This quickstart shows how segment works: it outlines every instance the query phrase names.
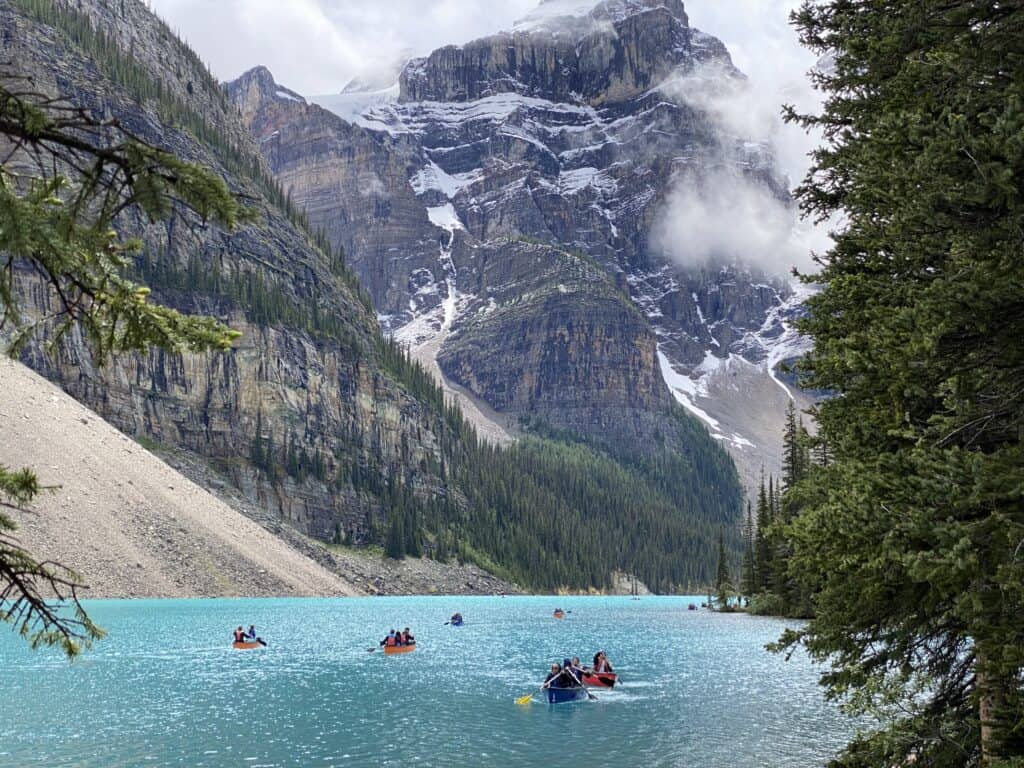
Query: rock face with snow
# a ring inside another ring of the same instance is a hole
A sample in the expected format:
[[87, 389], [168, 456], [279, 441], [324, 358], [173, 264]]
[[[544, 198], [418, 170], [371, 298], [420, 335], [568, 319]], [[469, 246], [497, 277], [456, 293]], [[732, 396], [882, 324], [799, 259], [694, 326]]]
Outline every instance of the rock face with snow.
[[352, 122], [281, 92], [264, 69], [248, 73], [228, 86], [276, 174], [311, 220], [346, 252], [387, 328], [489, 407], [512, 417], [539, 415], [555, 426], [612, 440], [649, 438], [674, 395], [736, 453], [759, 463], [761, 436], [744, 434], [743, 415], [717, 413], [708, 378], [733, 360], [748, 365], [755, 379], [771, 382], [771, 367], [800, 349], [785, 321], [796, 305], [787, 282], [735, 265], [751, 254], [720, 253], [722, 266], [685, 267], [673, 262], [656, 233], [674, 189], [702, 186], [713, 173], [751, 182], [784, 205], [789, 199], [770, 144], [728, 132], [708, 107], [706, 93], [743, 83], [722, 42], [690, 26], [681, 0], [549, 0], [507, 32], [411, 60], [402, 72], [397, 94], [371, 100]]

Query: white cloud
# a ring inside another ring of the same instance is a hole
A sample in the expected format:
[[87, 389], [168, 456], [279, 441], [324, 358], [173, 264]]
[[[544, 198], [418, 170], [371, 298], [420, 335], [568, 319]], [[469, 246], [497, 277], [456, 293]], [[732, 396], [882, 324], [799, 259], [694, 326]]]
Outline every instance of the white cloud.
[[784, 124], [781, 119], [781, 108], [784, 103], [794, 104], [799, 110], [815, 110], [821, 102], [805, 74], [817, 63], [814, 54], [800, 46], [796, 31], [789, 23], [789, 13], [801, 5], [801, 0], [686, 0], [685, 4], [691, 25], [719, 38], [727, 47], [736, 67], [746, 75], [750, 87], [725, 94], [736, 98], [720, 99], [717, 106], [727, 124], [746, 126], [747, 130], [760, 132], [757, 138], [772, 140], [781, 168], [794, 184], [802, 180], [808, 166], [807, 154], [818, 144], [818, 136], [808, 136], [800, 126]]
[[259, 63], [268, 67], [278, 82], [307, 96], [336, 93], [352, 78], [374, 82], [403, 55], [424, 55], [443, 45], [461, 43], [511, 27], [513, 22], [535, 6], [535, 0], [426, 0], [220, 0], [150, 0], [151, 7], [194, 47], [219, 79], [231, 79]]
[[806, 260], [794, 234], [795, 215], [793, 209], [757, 181], [723, 166], [707, 175], [682, 177], [668, 197], [665, 208], [652, 233], [652, 242], [674, 261], [689, 266], [705, 266], [711, 264], [743, 263], [774, 273], [781, 273], [795, 265], [806, 266]]
[[[736, 66], [747, 76], [742, 79], [726, 78], [720, 68], [710, 64], [664, 85], [667, 96], [703, 110], [717, 123], [722, 134], [748, 140], [771, 142], [778, 166], [792, 187], [803, 179], [809, 165], [809, 155], [821, 138], [782, 120], [782, 104], [794, 104], [799, 111], [815, 111], [821, 103], [805, 74], [815, 65], [815, 55], [799, 46], [795, 30], [789, 25], [789, 12], [799, 5], [799, 0], [689, 0], [686, 5], [691, 25], [723, 40]], [[722, 165], [703, 178], [681, 177], [667, 200], [653, 236], [668, 254], [683, 264], [703, 264], [720, 261], [742, 261], [776, 274], [786, 274], [793, 268], [810, 269], [812, 252], [822, 252], [830, 246], [826, 227], [799, 220], [795, 207], [781, 200], [766, 186], [738, 171], [733, 145], [724, 140], [720, 148]]]

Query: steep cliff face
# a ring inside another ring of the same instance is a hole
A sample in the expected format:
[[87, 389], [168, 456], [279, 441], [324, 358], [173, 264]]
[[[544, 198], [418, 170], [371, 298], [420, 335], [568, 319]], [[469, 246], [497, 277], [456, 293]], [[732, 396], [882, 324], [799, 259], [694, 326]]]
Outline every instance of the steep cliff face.
[[[441, 192], [447, 182], [416, 134], [386, 132], [349, 124], [321, 108], [285, 95], [262, 67], [229, 84], [228, 91], [251, 126], [277, 176], [314, 223], [346, 250], [347, 258], [373, 296], [383, 323], [417, 354], [427, 351], [449, 380], [513, 422], [538, 419], [583, 435], [649, 435], [672, 402], [658, 372], [654, 334], [613, 279], [592, 260], [546, 241], [521, 236], [526, 228], [515, 226], [471, 226]], [[452, 123], [455, 131], [473, 129]], [[510, 207], [507, 217], [519, 215]]]
[[[14, 63], [16, 76], [31, 77], [36, 87], [99, 114], [116, 118], [129, 131], [180, 156], [217, 169], [234, 189], [249, 196], [259, 216], [233, 233], [211, 230], [184, 216], [155, 226], [128, 215], [122, 223], [123, 234], [137, 233], [146, 243], [135, 270], [155, 288], [155, 297], [182, 310], [217, 315], [244, 333], [236, 348], [226, 354], [197, 355], [160, 352], [117, 359], [98, 369], [82, 339], [74, 334], [52, 350], [43, 335], [23, 352], [23, 359], [123, 431], [192, 451], [206, 458], [263, 506], [273, 508], [302, 531], [329, 541], [347, 535], [360, 541], [370, 526], [381, 523], [381, 506], [352, 488], [354, 474], [404, 478], [416, 467], [416, 485], [428, 487], [438, 479], [418, 468], [436, 464], [442, 417], [411, 396], [383, 364], [374, 316], [359, 296], [353, 279], [315, 247], [307, 235], [270, 202], [277, 191], [252, 139], [218, 86], [200, 64], [140, 2], [81, 4], [102, 31], [84, 40], [115, 40], [137, 55], [129, 69], [123, 56], [105, 61], [87, 42], [76, 46], [63, 27], [45, 24], [19, 3], [4, 3], [0, 21], [3, 59]], [[27, 272], [19, 283], [28, 307], [40, 316], [53, 309], [54, 296]], [[140, 105], [137, 91], [157, 83], [163, 95]], [[119, 81], [112, 74], [115, 63], [129, 74]]]
[[[517, 416], [538, 407], [559, 426], [607, 437], [609, 415], [622, 407], [621, 391], [639, 392], [615, 437], [644, 440], [652, 416], [673, 396], [753, 471], [768, 448], [758, 403], [715, 398], [707, 375], [735, 358], [750, 364], [750, 376], [773, 384], [775, 365], [801, 351], [788, 323], [799, 304], [786, 281], [743, 265], [752, 253], [722, 252], [708, 266], [685, 266], [673, 261], [657, 231], [668, 215], [673, 192], [702, 189], [723, 177], [756, 187], [784, 208], [789, 198], [770, 144], [725, 129], [705, 97], [743, 83], [722, 42], [690, 26], [680, 0], [608, 0], [599, 3], [549, 0], [507, 32], [411, 60], [402, 73], [396, 93], [375, 92], [360, 112], [346, 93], [345, 121], [316, 106], [280, 96], [266, 70], [256, 70], [229, 86], [277, 177], [335, 244], [340, 244], [371, 294], [383, 325], [422, 357], [438, 362], [452, 384], [463, 386], [500, 412]], [[634, 305], [610, 301], [593, 317], [592, 306], [568, 293], [539, 301], [534, 291], [564, 284], [559, 254], [567, 249], [588, 257], [615, 287]], [[619, 339], [613, 350], [592, 341], [602, 332]], [[585, 391], [577, 384], [590, 376], [609, 385]], [[534, 250], [507, 245], [526, 240], [538, 245]], [[653, 346], [657, 373], [646, 367]], [[564, 344], [570, 326], [575, 344]]]
[[599, 267], [580, 255], [556, 251], [549, 246], [513, 241], [471, 254], [481, 287], [486, 286], [486, 299], [472, 298], [461, 307], [466, 319], [447, 337], [437, 356], [442, 371], [450, 378], [465, 385], [500, 412], [512, 413], [524, 419], [538, 419], [580, 434], [594, 434], [597, 429], [612, 434], [652, 434], [671, 401], [658, 371], [655, 340], [643, 316], [632, 308]]
[[559, 1], [545, 3], [519, 23], [516, 30], [458, 46], [445, 46], [425, 58], [412, 60], [400, 75], [401, 101], [471, 101], [502, 93], [527, 94], [557, 102], [585, 101], [593, 105], [613, 104], [640, 96], [680, 67], [688, 68], [706, 59], [728, 56], [720, 42], [690, 29], [681, 0], [608, 0], [596, 4], [588, 13], [574, 13]]

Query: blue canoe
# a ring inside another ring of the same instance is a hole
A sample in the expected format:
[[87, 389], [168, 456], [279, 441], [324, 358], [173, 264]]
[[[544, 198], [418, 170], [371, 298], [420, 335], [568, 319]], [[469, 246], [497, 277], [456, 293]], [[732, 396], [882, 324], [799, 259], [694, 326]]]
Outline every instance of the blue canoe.
[[450, 625], [454, 627], [460, 627], [462, 626], [464, 622], [460, 620], [461, 621], [454, 621], [450, 622]]
[[587, 693], [585, 687], [561, 688], [556, 688], [550, 687], [546, 689], [549, 703], [563, 703], [587, 699]]

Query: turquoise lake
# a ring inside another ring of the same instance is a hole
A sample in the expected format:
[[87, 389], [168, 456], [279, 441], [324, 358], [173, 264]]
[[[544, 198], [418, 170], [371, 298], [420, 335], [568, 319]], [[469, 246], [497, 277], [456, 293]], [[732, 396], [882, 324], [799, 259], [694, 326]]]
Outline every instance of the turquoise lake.
[[[689, 598], [397, 597], [393, 598], [91, 601], [87, 609], [110, 635], [72, 665], [52, 651], [32, 652], [13, 633], [0, 628], [1, 723], [0, 766], [378, 766], [698, 766], [705, 768], [820, 765], [854, 734], [854, 724], [824, 699], [816, 683], [819, 671], [804, 658], [785, 659], [762, 650], [784, 627], [782, 620], [687, 610]], [[515, 705], [514, 699], [538, 687], [551, 661], [576, 654], [586, 661], [603, 648], [621, 676], [620, 688], [594, 691], [597, 702]], [[391, 628], [409, 625], [418, 639], [418, 651], [398, 657], [366, 652]], [[253, 623], [270, 647], [256, 651], [235, 651], [229, 646], [232, 628]], [[453, 612], [461, 610], [467, 623], [459, 629], [442, 625]], [[550, 617], [556, 605], [571, 611], [561, 622]]]

